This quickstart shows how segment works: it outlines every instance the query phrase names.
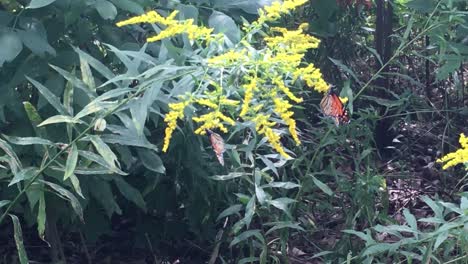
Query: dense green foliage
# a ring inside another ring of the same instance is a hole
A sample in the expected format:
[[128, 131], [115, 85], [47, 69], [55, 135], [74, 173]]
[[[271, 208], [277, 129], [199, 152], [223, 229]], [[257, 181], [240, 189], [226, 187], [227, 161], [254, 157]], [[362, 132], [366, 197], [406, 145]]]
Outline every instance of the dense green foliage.
[[[260, 57], [264, 44], [261, 31], [244, 38], [243, 24], [257, 20], [257, 10], [273, 1], [42, 0], [22, 1], [0, 0], [0, 202], [1, 252], [6, 263], [37, 261], [65, 261], [78, 253], [80, 263], [104, 257], [97, 245], [107, 240], [110, 257], [121, 249], [142, 250], [149, 263], [179, 259], [183, 263], [343, 263], [466, 263], [468, 251], [468, 213], [467, 172], [461, 165], [444, 171], [436, 162], [439, 157], [460, 147], [457, 142], [461, 132], [467, 135], [468, 31], [468, 3], [464, 0], [333, 1], [327, 0], [310, 1], [271, 24], [294, 29], [303, 22], [309, 23], [307, 33], [321, 39], [320, 47], [305, 54], [306, 61], [320, 68], [325, 80], [348, 98], [347, 108], [352, 117], [350, 123], [338, 127], [321, 115], [318, 106], [322, 96], [301, 82], [294, 83], [294, 91], [305, 100], [293, 106], [301, 145], [297, 145], [284, 127], [274, 127], [282, 135], [281, 144], [294, 158], [282, 159], [250, 123], [238, 121], [228, 133], [222, 135], [226, 143], [225, 166], [219, 164], [207, 137], [195, 134], [198, 125], [189, 119], [179, 122], [166, 153], [162, 152], [166, 125], [164, 117], [181, 95], [193, 94], [209, 79], [225, 81], [231, 94], [236, 94], [236, 85], [246, 67], [228, 69], [220, 74], [205, 69], [202, 60], [237, 47], [241, 41], [248, 41]], [[178, 20], [193, 18], [198, 25], [204, 25], [225, 36], [221, 45], [206, 45], [191, 41], [184, 34], [146, 44], [146, 39], [162, 29], [157, 25], [140, 24], [119, 28], [114, 23], [156, 9], [163, 17], [178, 9]], [[387, 51], [378, 48], [379, 16], [383, 16], [391, 31], [386, 31]], [[49, 246], [47, 258], [26, 246], [33, 243]], [[190, 108], [184, 112], [190, 118], [201, 110]], [[65, 241], [79, 244], [71, 252]], [[387, 13], [375, 12], [380, 7], [387, 8]]]

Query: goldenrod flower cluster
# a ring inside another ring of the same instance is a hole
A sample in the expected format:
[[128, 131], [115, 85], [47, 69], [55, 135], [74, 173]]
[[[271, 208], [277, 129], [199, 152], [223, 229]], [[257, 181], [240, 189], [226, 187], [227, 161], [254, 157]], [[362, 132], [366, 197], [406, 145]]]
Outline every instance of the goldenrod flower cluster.
[[164, 152], [166, 152], [169, 146], [172, 135], [177, 126], [177, 122], [179, 118], [180, 119], [184, 118], [184, 111], [187, 106], [191, 103], [191, 100], [187, 100], [177, 103], [173, 103], [169, 104], [169, 110], [170, 110], [166, 115], [164, 121], [166, 122], [167, 126], [165, 130], [165, 134], [164, 143], [162, 150]]
[[285, 28], [275, 27], [271, 30], [275, 32], [280, 32], [283, 36], [266, 37], [265, 39], [267, 46], [273, 50], [285, 51], [289, 54], [301, 54], [305, 53], [309, 49], [314, 49], [318, 47], [320, 40], [303, 32], [308, 25], [307, 23], [301, 24], [297, 30], [289, 30]]
[[212, 33], [213, 29], [208, 28], [199, 26], [193, 24], [193, 19], [188, 19], [184, 21], [175, 20], [175, 18], [178, 13], [178, 10], [172, 12], [169, 16], [165, 18], [160, 15], [155, 11], [151, 11], [145, 14], [139, 16], [133, 17], [127, 20], [121, 21], [116, 24], [119, 28], [120, 27], [127, 25], [143, 23], [158, 23], [167, 27], [158, 34], [158, 35], [147, 38], [147, 42], [153, 42], [157, 41], [177, 35], [183, 33], [187, 33], [189, 39], [192, 40], [201, 39], [205, 39], [209, 41]]
[[280, 18], [281, 16], [282, 15], [287, 13], [306, 3], [309, 0], [284, 0], [282, 3], [278, 1], [273, 2], [271, 6], [265, 6], [264, 9], [259, 9], [258, 14], [259, 12], [259, 17], [256, 22], [253, 23], [254, 25], [259, 26], [263, 25], [264, 23], [274, 21]]
[[277, 98], [273, 99], [275, 107], [275, 111], [288, 126], [289, 130], [290, 133], [297, 145], [300, 145], [301, 143], [297, 134], [296, 127], [296, 122], [292, 117], [294, 113], [289, 110], [293, 107], [292, 106], [288, 101], [280, 98]]
[[468, 137], [467, 137], [462, 133], [460, 136], [459, 142], [461, 146], [461, 148], [454, 152], [448, 154], [441, 158], [436, 161], [440, 163], [445, 163], [442, 168], [444, 169], [444, 170], [457, 165], [460, 164], [465, 163], [467, 171], [468, 169]]
[[252, 121], [254, 122], [256, 126], [256, 130], [260, 135], [264, 135], [268, 140], [268, 141], [275, 150], [282, 156], [286, 158], [290, 158], [290, 155], [287, 154], [284, 149], [280, 142], [281, 138], [279, 134], [273, 131], [272, 127], [273, 127], [278, 123], [270, 121], [269, 122], [270, 116], [270, 115], [263, 114], [259, 114], [255, 117], [254, 117]]
[[324, 93], [328, 91], [330, 87], [323, 79], [322, 75], [319, 69], [317, 68], [311, 63], [307, 67], [303, 68], [298, 68], [293, 74], [293, 78], [294, 80], [300, 77], [304, 80], [309, 87], [314, 87], [314, 90]]
[[[251, 24], [244, 27], [245, 37], [234, 47], [224, 51], [217, 55], [206, 59], [207, 71], [209, 78], [200, 80], [203, 84], [209, 83], [216, 89], [211, 89], [206, 85], [200, 85], [201, 89], [194, 92], [189, 99], [173, 104], [169, 104], [169, 111], [164, 120], [167, 124], [166, 133], [164, 141], [163, 152], [167, 151], [171, 137], [177, 125], [177, 121], [184, 118], [184, 109], [191, 104], [200, 113], [191, 118], [197, 125], [196, 134], [204, 135], [207, 129], [228, 132], [228, 126], [236, 126], [236, 118], [243, 121], [254, 122], [257, 133], [264, 136], [275, 151], [285, 158], [290, 158], [281, 143], [281, 135], [279, 130], [283, 124], [287, 126], [290, 134], [297, 145], [301, 143], [297, 133], [293, 109], [294, 105], [303, 102], [302, 98], [294, 94], [291, 89], [300, 78], [310, 87], [320, 92], [328, 92], [329, 86], [323, 79], [320, 70], [312, 64], [302, 65], [306, 51], [318, 47], [320, 40], [305, 33], [308, 24], [302, 24], [294, 30], [279, 27], [263, 28], [266, 22], [273, 22], [309, 0], [284, 0], [274, 1], [271, 5], [259, 10], [259, 18]], [[157, 23], [165, 27], [157, 36], [148, 38], [148, 42], [170, 37], [183, 33], [187, 33], [190, 39], [203, 39], [207, 42], [216, 38], [212, 33], [212, 29], [196, 26], [191, 19], [181, 21], [175, 20], [178, 11], [172, 12], [167, 18], [163, 17], [153, 10], [143, 15], [129, 19], [116, 24], [121, 26], [145, 22], [150, 23]], [[259, 50], [257, 46], [248, 41], [265, 36], [258, 34], [261, 30], [269, 36], [264, 38], [265, 47]], [[280, 118], [282, 122], [274, 122], [272, 118]], [[235, 89], [224, 89], [227, 84]], [[219, 76], [215, 82], [212, 81], [213, 76]], [[227, 115], [228, 107], [232, 116]], [[226, 48], [223, 44], [217, 48]], [[230, 75], [224, 79], [224, 74]]]

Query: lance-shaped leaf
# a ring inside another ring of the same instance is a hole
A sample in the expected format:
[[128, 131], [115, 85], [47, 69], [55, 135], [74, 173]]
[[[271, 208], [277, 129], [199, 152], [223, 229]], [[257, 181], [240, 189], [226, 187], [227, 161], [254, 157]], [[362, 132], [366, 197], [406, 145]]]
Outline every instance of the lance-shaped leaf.
[[69, 151], [66, 163], [64, 176], [63, 180], [65, 180], [69, 178], [73, 173], [76, 167], [78, 159], [78, 150], [76, 144], [73, 144], [69, 150]]
[[26, 76], [26, 77], [38, 90], [51, 105], [62, 115], [67, 115], [69, 114], [67, 110], [61, 103], [58, 97], [54, 95], [51, 91], [41, 84], [33, 79]]
[[29, 262], [25, 249], [23, 241], [22, 231], [20, 223], [18, 217], [14, 215], [10, 214], [9, 215], [12, 220], [14, 228], [14, 237], [17, 250], [20, 263], [23, 264], [28, 264]]
[[53, 189], [58, 196], [70, 202], [71, 206], [82, 222], [84, 222], [83, 214], [83, 210], [81, 205], [77, 198], [69, 191], [62, 187], [62, 186], [46, 181], [41, 181]]
[[90, 135], [92, 136], [88, 136], [92, 143], [96, 149], [96, 150], [103, 158], [108, 164], [111, 168], [117, 168], [116, 163], [118, 166], [118, 161], [116, 156], [111, 149], [100, 137], [95, 135]]
[[9, 136], [2, 134], [3, 137], [11, 143], [17, 145], [46, 145], [55, 146], [55, 144], [49, 140], [37, 137], [21, 137]]
[[73, 118], [74, 117], [63, 115], [55, 115], [45, 120], [37, 126], [39, 126], [39, 127], [51, 124], [62, 123], [85, 123], [81, 121], [81, 120]]

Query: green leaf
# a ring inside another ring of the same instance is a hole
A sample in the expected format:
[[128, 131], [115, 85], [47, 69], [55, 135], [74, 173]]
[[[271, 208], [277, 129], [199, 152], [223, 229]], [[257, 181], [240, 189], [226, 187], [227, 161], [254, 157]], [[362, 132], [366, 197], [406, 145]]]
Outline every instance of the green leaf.
[[324, 183], [313, 176], [311, 176], [315, 185], [321, 190], [325, 193], [330, 196], [333, 196], [333, 191]]
[[266, 202], [277, 208], [283, 211], [289, 216], [290, 216], [290, 213], [288, 207], [289, 204], [297, 201], [289, 198], [279, 198], [277, 199], [268, 201]]
[[255, 196], [252, 196], [246, 206], [244, 218], [242, 220], [248, 228], [254, 215], [256, 208], [255, 199], [256, 201]]
[[43, 7], [49, 5], [57, 0], [31, 0], [31, 1], [27, 7], [25, 8], [28, 9], [34, 9]]
[[94, 153], [89, 151], [85, 151], [79, 150], [79, 155], [102, 166], [107, 169], [114, 173], [116, 173], [120, 175], [128, 175], [128, 174], [121, 170], [115, 167], [111, 167], [102, 157]]
[[1, 208], [9, 204], [10, 203], [12, 202], [9, 200], [1, 200], [0, 203], [0, 208]]
[[137, 1], [127, 0], [111, 0], [114, 5], [123, 10], [125, 10], [134, 14], [139, 15], [144, 13], [144, 9], [143, 8]]
[[17, 30], [18, 34], [22, 41], [25, 46], [29, 49], [35, 54], [41, 57], [44, 57], [47, 53], [53, 56], [56, 56], [56, 50], [48, 43], [47, 39], [42, 36], [37, 32], [33, 30]]
[[84, 199], [86, 199], [85, 198], [82, 193], [81, 186], [80, 188], [80, 183], [78, 178], [75, 174], [71, 174], [69, 178], [75, 191], [78, 195]]
[[43, 121], [41, 117], [36, 109], [31, 103], [27, 102], [23, 102], [23, 105], [25, 110], [34, 130], [38, 136], [45, 138], [47, 134], [45, 127], [38, 127], [39, 124]]
[[17, 250], [20, 263], [23, 264], [29, 264], [29, 262], [25, 249], [23, 241], [22, 231], [20, 223], [18, 217], [14, 215], [10, 214], [9, 215], [12, 220], [14, 227], [14, 237]]
[[403, 214], [406, 220], [406, 221], [411, 228], [415, 231], [419, 230], [418, 229], [417, 222], [415, 217], [406, 207], [403, 211]]
[[253, 230], [249, 230], [242, 233], [234, 237], [229, 246], [230, 247], [231, 247], [253, 236], [257, 237], [260, 236], [261, 236], [260, 230], [259, 229], [255, 229]]
[[33, 84], [44, 97], [61, 115], [69, 115], [68, 111], [67, 110], [61, 103], [58, 97], [56, 96], [48, 89], [40, 83], [31, 78], [27, 76], [26, 75], [26, 79]]
[[46, 181], [41, 181], [53, 189], [59, 197], [68, 201], [69, 201], [73, 209], [78, 216], [83, 223], [84, 221], [83, 214], [83, 210], [81, 205], [77, 198], [69, 191], [62, 187], [62, 186]]
[[434, 0], [412, 0], [406, 4], [406, 6], [418, 12], [425, 13], [431, 12], [435, 7], [436, 5], [436, 1]]
[[237, 178], [244, 176], [249, 175], [249, 173], [239, 172], [233, 172], [226, 175], [219, 175], [211, 176], [210, 178], [214, 180], [222, 181], [229, 180]]
[[92, 179], [87, 183], [89, 183], [89, 187], [91, 195], [101, 204], [106, 212], [108, 217], [110, 218], [114, 212], [118, 214], [123, 214], [120, 208], [116, 202], [109, 183], [100, 179]]
[[140, 208], [145, 212], [147, 211], [146, 204], [140, 192], [135, 188], [129, 184], [123, 179], [120, 177], [113, 177], [115, 183], [116, 183], [117, 187], [124, 197], [128, 200], [132, 202]]
[[0, 149], [1, 149], [11, 158], [11, 162], [13, 163], [14, 168], [10, 168], [14, 171], [18, 168], [21, 169], [22, 167], [21, 163], [19, 159], [14, 151], [11, 147], [7, 142], [0, 138]]
[[2, 67], [3, 63], [6, 62], [10, 62], [16, 58], [19, 55], [23, 48], [23, 45], [21, 40], [17, 34], [13, 32], [7, 32], [0, 32], [0, 47], [2, 47], [0, 50], [0, 67]]
[[90, 90], [94, 91], [96, 90], [96, 86], [92, 72], [90, 66], [84, 57], [80, 55], [79, 58], [80, 62], [80, 66], [82, 78], [83, 82], [87, 85]]
[[39, 127], [51, 124], [62, 123], [69, 123], [73, 124], [76, 123], [85, 123], [81, 121], [81, 120], [73, 118], [74, 117], [63, 115], [57, 115], [50, 117], [38, 125]]
[[255, 185], [255, 190], [256, 196], [258, 200], [259, 204], [263, 205], [268, 199], [267, 200], [267, 196], [263, 189], [257, 185]]
[[[108, 67], [98, 60], [86, 53], [79, 49], [80, 48], [73, 47], [74, 51], [78, 53], [80, 58], [82, 58], [94, 69], [104, 77], [109, 80], [115, 77], [115, 75]], [[56, 70], [60, 69], [61, 70], [60, 68], [56, 67]], [[116, 0], [119, 1], [121, 0]]]
[[222, 211], [217, 218], [216, 221], [219, 221], [221, 219], [234, 214], [238, 214], [242, 209], [243, 206], [240, 204], [235, 204]]
[[98, 12], [102, 18], [108, 20], [114, 20], [117, 14], [117, 10], [115, 6], [110, 2], [106, 0], [97, 0], [95, 4], [95, 7]]
[[3, 137], [11, 143], [17, 145], [44, 145], [55, 146], [55, 144], [49, 140], [37, 137], [21, 137], [9, 136], [2, 134]]
[[45, 235], [46, 217], [46, 204], [44, 194], [44, 192], [41, 192], [39, 200], [39, 204], [37, 216], [37, 228], [39, 237], [43, 240], [45, 239]]
[[232, 18], [221, 12], [215, 11], [213, 11], [213, 12], [209, 18], [208, 25], [209, 23], [209, 27], [214, 29], [214, 33], [221, 33], [225, 36], [234, 44], [238, 43], [240, 40], [240, 31], [237, 27], [237, 25]]
[[436, 251], [439, 246], [448, 238], [449, 234], [449, 233], [450, 232], [446, 231], [438, 235], [436, 240], [434, 244], [433, 251]]
[[287, 189], [299, 188], [302, 186], [300, 185], [295, 183], [289, 182], [271, 182], [271, 183], [261, 186], [264, 187], [280, 188]]
[[302, 231], [306, 231], [297, 223], [287, 222], [278, 222], [280, 223], [275, 223], [275, 225], [266, 232], [265, 235], [267, 235], [277, 230], [285, 228], [289, 228], [298, 230]]
[[137, 150], [138, 156], [146, 168], [152, 171], [163, 174], [167, 171], [166, 170], [163, 163], [161, 159], [155, 152], [148, 149], [138, 148]]
[[118, 160], [116, 156], [108, 145], [98, 136], [94, 135], [90, 135], [89, 138], [99, 154], [101, 155], [111, 168], [117, 168], [116, 164], [118, 164]]
[[38, 168], [36, 167], [29, 167], [19, 171], [19, 172], [15, 174], [13, 178], [10, 182], [8, 186], [10, 186], [17, 183], [22, 181], [27, 180], [35, 176], [38, 171]]
[[78, 151], [77, 147], [75, 143], [73, 143], [71, 147], [67, 150], [69, 151], [66, 163], [64, 175], [63, 180], [67, 180], [73, 173], [76, 167], [78, 160]]

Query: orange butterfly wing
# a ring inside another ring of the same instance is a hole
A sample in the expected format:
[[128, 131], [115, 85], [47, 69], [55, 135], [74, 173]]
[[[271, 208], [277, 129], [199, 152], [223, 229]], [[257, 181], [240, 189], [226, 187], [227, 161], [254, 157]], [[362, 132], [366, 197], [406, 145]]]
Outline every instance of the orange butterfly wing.
[[324, 115], [332, 118], [337, 126], [341, 124], [348, 123], [349, 121], [349, 117], [347, 112], [343, 104], [338, 96], [334, 92], [330, 90], [324, 97], [321, 101], [320, 104], [321, 109]]

